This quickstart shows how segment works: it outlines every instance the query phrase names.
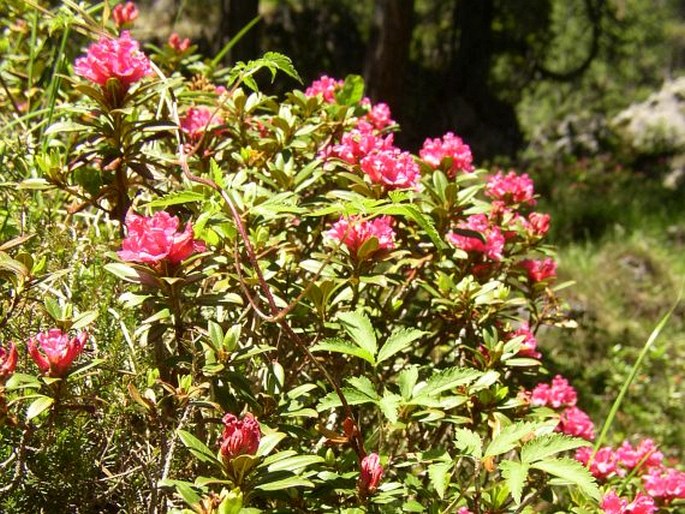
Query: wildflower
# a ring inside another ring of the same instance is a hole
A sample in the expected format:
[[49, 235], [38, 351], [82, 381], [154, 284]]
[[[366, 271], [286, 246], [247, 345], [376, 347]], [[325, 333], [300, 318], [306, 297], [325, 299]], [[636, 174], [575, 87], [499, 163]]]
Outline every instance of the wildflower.
[[220, 452], [224, 461], [229, 461], [240, 455], [254, 455], [257, 451], [261, 437], [260, 426], [258, 422], [251, 413], [246, 413], [240, 421], [234, 414], [228, 413], [222, 419], [224, 426], [220, 441]]
[[653, 497], [662, 498], [668, 501], [675, 499], [685, 499], [685, 472], [672, 468], [654, 468], [642, 477], [645, 491]]
[[118, 39], [103, 37], [96, 43], [91, 44], [86, 55], [76, 59], [74, 69], [77, 74], [103, 87], [107, 84], [109, 79], [116, 79], [125, 92], [132, 85], [151, 73], [150, 61], [139, 48], [139, 43], [131, 38], [128, 31], [123, 31]]
[[517, 175], [515, 172], [511, 171], [505, 175], [501, 172], [499, 172], [488, 179], [485, 191], [486, 195], [493, 199], [502, 201], [508, 204], [515, 204], [526, 203], [533, 206], [536, 202], [533, 197], [534, 195], [534, 185], [532, 180], [527, 174]]
[[221, 125], [221, 120], [218, 116], [214, 114], [213, 110], [203, 105], [198, 107], [191, 107], [180, 121], [181, 129], [194, 141], [199, 141], [203, 136], [206, 130], [213, 126]]
[[330, 147], [327, 152], [328, 156], [336, 157], [350, 164], [357, 164], [364, 158], [376, 152], [389, 151], [394, 150], [393, 141], [393, 134], [383, 137], [375, 135], [371, 130], [366, 130], [362, 126], [344, 134], [339, 143]]
[[510, 334], [509, 338], [523, 337], [518, 355], [525, 357], [540, 358], [541, 354], [536, 350], [537, 346], [537, 341], [528, 324], [524, 322], [519, 328]]
[[189, 38], [181, 39], [177, 32], [173, 32], [169, 37], [167, 41], [168, 46], [175, 52], [181, 54], [185, 52], [189, 49], [191, 42]]
[[378, 454], [372, 453], [362, 459], [360, 476], [358, 482], [358, 489], [361, 496], [368, 496], [372, 494], [376, 491], [384, 473]]
[[343, 81], [337, 80], [323, 74], [319, 79], [314, 81], [305, 91], [305, 95], [309, 97], [316, 96], [320, 94], [327, 103], [335, 103], [335, 95], [337, 91], [341, 89], [343, 85]]
[[555, 278], [557, 265], [555, 260], [551, 258], [546, 258], [544, 259], [525, 259], [520, 262], [521, 267], [526, 270], [528, 278], [531, 283], [537, 283], [549, 279]]
[[112, 11], [112, 15], [115, 22], [118, 27], [127, 26], [131, 24], [134, 20], [138, 18], [139, 14], [138, 10], [136, 6], [133, 2], [129, 1], [124, 4], [119, 4], [114, 7]]
[[182, 232], [178, 232], [179, 222], [177, 217], [170, 215], [164, 211], [159, 211], [151, 217], [140, 216], [130, 211], [126, 217], [127, 236], [122, 243], [122, 248], [117, 254], [124, 261], [153, 264], [166, 260], [172, 264], [177, 264], [189, 257], [194, 253], [205, 251], [204, 242], [194, 239], [192, 226], [189, 221]]
[[548, 232], [550, 225], [550, 215], [542, 213], [535, 212], [531, 212], [528, 217], [527, 222], [524, 224], [530, 236], [540, 237], [544, 236]]
[[556, 375], [553, 380], [551, 386], [548, 384], [538, 384], [533, 390], [531, 396], [531, 404], [538, 406], [550, 406], [554, 408], [567, 407], [575, 406], [577, 401], [577, 394], [574, 388], [569, 384], [567, 380], [560, 375]]
[[0, 346], [0, 382], [12, 375], [16, 367], [18, 356], [16, 347], [14, 343], [10, 343], [8, 350]]
[[381, 184], [389, 189], [417, 188], [420, 180], [420, 169], [409, 152], [401, 152], [396, 149], [375, 152], [368, 155], [360, 160], [360, 167], [369, 177], [372, 182]]
[[391, 112], [389, 106], [385, 103], [372, 104], [368, 98], [364, 98], [361, 104], [369, 109], [367, 113], [361, 119], [360, 123], [368, 123], [372, 128], [380, 131], [389, 126], [395, 123], [391, 116]]
[[559, 425], [557, 426], [557, 430], [565, 434], [583, 438], [590, 441], [595, 439], [594, 425], [589, 416], [582, 410], [574, 406], [565, 409], [561, 414]]
[[585, 465], [594, 476], [599, 479], [606, 479], [615, 476], [625, 476], [625, 471], [619, 467], [619, 462], [616, 454], [611, 447], [604, 447], [600, 449], [593, 456], [594, 450], [590, 447], [583, 447], [576, 450], [575, 459]]
[[628, 441], [624, 441], [621, 446], [617, 448], [616, 453], [618, 459], [621, 465], [628, 469], [632, 469], [639, 465], [642, 467], [651, 468], [660, 466], [664, 455], [660, 452], [651, 439], [643, 439], [635, 449]]
[[372, 238], [377, 239], [377, 247], [372, 253], [385, 250], [391, 250], [395, 248], [395, 233], [392, 229], [393, 219], [389, 216], [382, 216], [369, 221], [361, 220], [357, 217], [353, 216], [349, 218], [340, 218], [327, 233], [328, 237], [341, 242], [345, 245], [353, 256], [357, 256], [358, 251], [366, 242]]
[[654, 502], [653, 498], [639, 491], [633, 501], [629, 504], [626, 500], [621, 498], [612, 490], [605, 495], [600, 505], [606, 514], [654, 514], [658, 509]]
[[70, 339], [68, 335], [64, 333], [59, 329], [54, 328], [40, 334], [29, 340], [28, 347], [29, 353], [31, 357], [37, 365], [42, 373], [52, 377], [64, 377], [67, 373], [72, 363], [75, 359], [83, 350], [88, 337], [87, 332], [82, 332], [77, 336]]
[[455, 246], [465, 251], [481, 253], [493, 261], [500, 261], [503, 257], [502, 253], [504, 248], [505, 239], [499, 227], [492, 225], [485, 214], [476, 214], [470, 216], [464, 221], [458, 224], [458, 228], [480, 233], [486, 241], [476, 236], [464, 235], [453, 232], [447, 233], [447, 240]]
[[419, 153], [421, 159], [434, 169], [442, 168], [451, 179], [460, 171], [468, 173], [472, 172], [474, 168], [472, 163], [473, 159], [471, 151], [469, 146], [463, 143], [462, 139], [455, 135], [451, 132], [447, 132], [442, 138], [426, 139]]

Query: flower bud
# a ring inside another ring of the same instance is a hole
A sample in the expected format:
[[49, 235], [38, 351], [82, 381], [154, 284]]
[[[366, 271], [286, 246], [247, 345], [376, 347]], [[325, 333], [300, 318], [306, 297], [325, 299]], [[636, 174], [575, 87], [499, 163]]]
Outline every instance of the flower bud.
[[31, 357], [37, 365], [42, 373], [52, 377], [57, 377], [62, 378], [67, 374], [72, 363], [75, 359], [83, 350], [88, 337], [87, 332], [82, 332], [77, 336], [70, 339], [67, 334], [63, 333], [60, 329], [55, 328], [39, 334], [29, 340], [28, 347], [29, 353]]
[[220, 450], [222, 457], [225, 461], [229, 461], [240, 455], [254, 455], [257, 451], [261, 437], [260, 426], [258, 422], [251, 413], [246, 413], [240, 421], [235, 415], [228, 413], [223, 418], [224, 428], [220, 441], [221, 445]]
[[382, 478], [384, 472], [383, 468], [380, 464], [380, 460], [378, 454], [372, 453], [362, 459], [360, 476], [358, 482], [358, 489], [361, 496], [368, 496], [375, 493]]
[[0, 382], [4, 381], [8, 377], [13, 373], [16, 367], [18, 355], [15, 344], [11, 342], [7, 350], [0, 346]]

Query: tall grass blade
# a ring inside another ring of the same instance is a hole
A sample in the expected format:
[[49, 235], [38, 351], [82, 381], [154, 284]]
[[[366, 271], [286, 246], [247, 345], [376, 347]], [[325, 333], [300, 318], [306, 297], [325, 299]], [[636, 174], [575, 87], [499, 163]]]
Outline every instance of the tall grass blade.
[[595, 443], [592, 457], [594, 460], [594, 456], [603, 443], [614, 419], [631, 384], [634, 380], [641, 366], [644, 359], [656, 340], [672, 314], [681, 301], [682, 293], [682, 287], [675, 302], [666, 314], [660, 320], [649, 336], [640, 353], [627, 378], [623, 384], [619, 393], [611, 408], [611, 409], [604, 423], [601, 431]]
[[260, 21], [262, 15], [259, 15], [254, 18], [237, 33], [220, 51], [211, 62], [212, 66], [216, 67], [230, 49], [251, 29], [254, 25]]

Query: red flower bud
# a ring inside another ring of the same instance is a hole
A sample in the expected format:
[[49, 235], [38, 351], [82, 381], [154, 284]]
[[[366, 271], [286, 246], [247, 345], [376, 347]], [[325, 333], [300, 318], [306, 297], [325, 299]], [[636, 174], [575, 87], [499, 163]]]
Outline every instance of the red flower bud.
[[0, 381], [4, 381], [4, 379], [10, 376], [14, 371], [16, 367], [18, 355], [15, 344], [11, 342], [7, 350], [0, 346]]
[[28, 345], [29, 353], [31, 357], [37, 365], [42, 373], [52, 377], [64, 377], [67, 373], [72, 363], [75, 359], [83, 350], [88, 337], [87, 332], [82, 332], [76, 337], [69, 339], [68, 335], [63, 333], [60, 329], [55, 328], [45, 332], [41, 333], [30, 339]]
[[374, 493], [378, 487], [384, 473], [378, 454], [372, 453], [362, 459], [360, 476], [358, 482], [358, 489], [361, 496], [368, 496]]
[[224, 429], [221, 438], [221, 442], [220, 452], [225, 461], [230, 460], [240, 455], [254, 455], [257, 451], [261, 437], [260, 426], [258, 422], [251, 413], [246, 413], [240, 421], [235, 415], [228, 413], [223, 417]]

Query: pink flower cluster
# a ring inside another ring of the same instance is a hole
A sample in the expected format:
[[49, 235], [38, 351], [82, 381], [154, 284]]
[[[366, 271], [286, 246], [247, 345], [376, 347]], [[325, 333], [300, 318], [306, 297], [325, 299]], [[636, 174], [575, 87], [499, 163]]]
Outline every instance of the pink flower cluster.
[[628, 501], [619, 497], [614, 491], [609, 491], [604, 497], [601, 503], [601, 507], [606, 514], [654, 514], [658, 509], [652, 498], [640, 492], [639, 491], [632, 502], [628, 503]]
[[314, 81], [305, 91], [305, 96], [312, 97], [321, 94], [324, 100], [329, 103], [335, 103], [335, 95], [343, 85], [343, 81], [334, 79], [328, 76], [324, 75], [319, 78], [320, 79]]
[[125, 91], [130, 86], [151, 73], [150, 61], [139, 48], [139, 43], [131, 38], [128, 31], [123, 31], [119, 38], [115, 39], [103, 37], [96, 43], [90, 45], [86, 56], [77, 58], [74, 65], [75, 73], [103, 87], [104, 87], [109, 79], [117, 79]]
[[112, 11], [112, 16], [115, 22], [118, 27], [127, 26], [131, 24], [134, 20], [138, 18], [139, 14], [138, 10], [136, 6], [133, 2], [129, 1], [124, 4], [119, 4], [114, 7]]
[[192, 141], [196, 142], [200, 140], [209, 128], [221, 125], [222, 121], [220, 117], [214, 114], [213, 109], [203, 106], [189, 108], [184, 117], [180, 119], [180, 125], [182, 130], [189, 136]]
[[447, 132], [442, 138], [426, 139], [419, 153], [421, 159], [434, 169], [443, 169], [449, 178], [454, 178], [459, 171], [468, 173], [472, 172], [474, 168], [472, 163], [473, 159], [470, 147], [463, 142], [462, 139], [455, 135], [451, 132]]
[[55, 328], [39, 334], [29, 340], [28, 345], [28, 350], [31, 357], [39, 368], [42, 373], [52, 377], [64, 377], [67, 373], [72, 363], [75, 359], [84, 349], [88, 336], [87, 332], [81, 332], [78, 336], [71, 338], [59, 329]]
[[181, 54], [185, 52], [189, 49], [191, 42], [189, 38], [181, 39], [178, 33], [174, 32], [168, 37], [167, 43], [172, 50], [177, 53]]
[[390, 216], [382, 216], [369, 221], [363, 220], [355, 216], [348, 218], [341, 217], [327, 233], [327, 236], [334, 240], [342, 242], [348, 249], [352, 255], [356, 257], [358, 252], [362, 245], [372, 238], [377, 239], [378, 245], [376, 249], [369, 257], [378, 251], [387, 250], [391, 250], [395, 248], [395, 233], [392, 228], [393, 220]]
[[486, 215], [482, 214], [477, 214], [469, 216], [466, 220], [460, 222], [457, 226], [458, 228], [480, 233], [484, 237], [485, 241], [476, 236], [464, 235], [450, 231], [447, 235], [447, 240], [456, 247], [468, 252], [473, 252], [482, 254], [491, 260], [496, 261], [500, 261], [503, 257], [502, 253], [504, 248], [505, 240], [503, 233], [498, 226], [492, 224]]
[[162, 210], [150, 217], [141, 216], [130, 211], [126, 217], [127, 236], [122, 243], [122, 249], [117, 253], [120, 258], [125, 261], [149, 264], [156, 264], [162, 261], [167, 261], [172, 264], [177, 264], [188, 258], [194, 253], [205, 251], [204, 243], [194, 238], [192, 226], [189, 222], [183, 231], [179, 232], [179, 219]]
[[18, 354], [16, 347], [14, 343], [10, 343], [8, 348], [6, 349], [0, 345], [0, 383], [4, 382], [4, 380], [14, 373], [17, 364]]
[[240, 455], [254, 455], [257, 451], [261, 437], [260, 425], [251, 413], [246, 413], [240, 421], [234, 414], [228, 413], [222, 419], [224, 426], [220, 441], [220, 452], [224, 461], [227, 462]]
[[666, 468], [654, 467], [642, 476], [643, 484], [645, 491], [653, 497], [662, 499], [666, 501], [671, 501], [675, 499], [685, 499], [685, 472], [672, 468]]
[[532, 179], [526, 174], [518, 175], [513, 170], [505, 175], [501, 172], [489, 177], [486, 186], [485, 194], [494, 200], [503, 202], [508, 205], [517, 204], [525, 204], [534, 205], [536, 202], [534, 198], [534, 184]]
[[535, 358], [536, 359], [541, 357], [541, 353], [537, 351], [537, 340], [535, 337], [528, 324], [524, 322], [518, 329], [509, 334], [509, 340], [518, 337], [524, 337], [519, 350], [518, 355], [525, 357]]
[[603, 447], [593, 456], [593, 450], [587, 447], [578, 449], [575, 455], [576, 460], [586, 465], [593, 475], [600, 479], [606, 479], [615, 476], [624, 476], [635, 468], [646, 469], [661, 468], [663, 455], [656, 447], [651, 439], [644, 439], [635, 448], [625, 440], [620, 447], [615, 450], [611, 447]]
[[371, 453], [363, 458], [361, 462], [361, 471], [358, 483], [358, 489], [361, 496], [365, 497], [371, 495], [376, 491], [384, 473], [383, 467], [381, 466], [379, 456], [375, 453]]
[[595, 436], [594, 431], [594, 424], [587, 414], [576, 406], [577, 398], [577, 394], [574, 388], [570, 386], [567, 380], [559, 375], [556, 375], [551, 384], [538, 384], [533, 390], [530, 395], [531, 404], [537, 406], [547, 406], [556, 409], [563, 409], [560, 413], [560, 419], [556, 429], [566, 434], [582, 438], [588, 440], [593, 440]]
[[546, 258], [544, 259], [525, 259], [520, 262], [520, 266], [527, 271], [528, 280], [532, 283], [536, 283], [551, 279], [556, 277], [557, 262], [551, 258]]
[[391, 111], [389, 107], [386, 103], [378, 103], [374, 105], [371, 102], [367, 97], [362, 100], [362, 105], [368, 108], [369, 110], [361, 119], [358, 124], [358, 126], [362, 126], [362, 124], [369, 124], [371, 128], [380, 131], [395, 123], [392, 117]]
[[530, 235], [536, 237], [542, 237], [548, 232], [550, 225], [550, 215], [536, 212], [531, 212], [524, 224]]

